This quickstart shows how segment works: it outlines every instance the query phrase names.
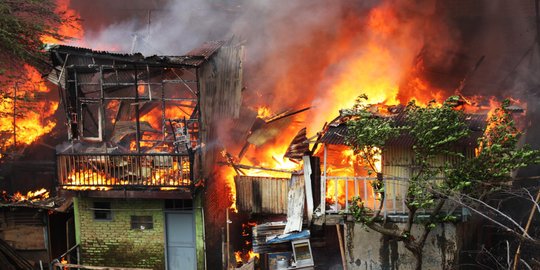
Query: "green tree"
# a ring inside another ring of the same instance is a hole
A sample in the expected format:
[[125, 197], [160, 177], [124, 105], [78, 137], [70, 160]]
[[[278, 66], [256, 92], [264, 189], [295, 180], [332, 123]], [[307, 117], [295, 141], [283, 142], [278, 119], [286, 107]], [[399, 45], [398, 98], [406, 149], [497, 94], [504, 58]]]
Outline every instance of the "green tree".
[[[46, 53], [44, 49], [45, 45], [42, 41], [46, 38], [61, 41], [68, 37], [60, 35], [57, 31], [61, 25], [73, 25], [77, 18], [67, 16], [65, 12], [57, 11], [56, 0], [2, 0], [0, 6], [0, 117], [5, 120], [9, 119], [12, 121], [3, 121], [0, 127], [0, 160], [22, 150], [23, 144], [19, 144], [16, 138], [20, 130], [27, 127], [18, 123], [19, 119], [28, 117], [29, 113], [39, 114], [41, 106], [36, 106], [38, 100], [43, 98], [39, 92], [43, 92], [41, 82], [34, 69], [41, 73], [50, 71]], [[37, 117], [34, 121], [41, 121]]]
[[56, 29], [61, 24], [70, 23], [74, 18], [64, 18], [62, 13], [55, 12], [56, 4], [55, 0], [4, 0], [0, 2], [0, 59], [1, 63], [0, 70], [5, 72], [8, 69], [19, 68], [25, 63], [34, 66], [43, 66], [46, 55], [43, 50], [42, 36], [49, 36], [61, 41], [64, 37], [57, 33]]
[[[423, 249], [431, 230], [441, 223], [454, 220], [453, 214], [442, 212], [443, 208], [448, 201], [457, 202], [474, 210], [474, 205], [482, 204], [482, 200], [487, 194], [503, 187], [508, 183], [512, 171], [538, 161], [539, 152], [525, 147], [517, 149], [517, 144], [521, 134], [517, 129], [510, 113], [507, 109], [508, 101], [504, 102], [488, 120], [486, 132], [478, 140], [477, 154], [473, 157], [466, 157], [462, 148], [457, 147], [461, 141], [471, 136], [466, 120], [466, 113], [455, 109], [460, 97], [449, 97], [441, 106], [431, 102], [426, 106], [419, 106], [412, 102], [405, 108], [405, 123], [396, 124], [395, 118], [373, 113], [369, 105], [365, 105], [367, 96], [360, 96], [352, 110], [352, 119], [349, 123], [348, 141], [350, 145], [369, 164], [373, 163], [373, 156], [364, 154], [370, 149], [378, 149], [379, 153], [384, 153], [385, 144], [391, 139], [401, 136], [411, 136], [414, 142], [412, 148], [414, 159], [411, 178], [409, 179], [405, 201], [408, 218], [404, 228], [389, 228], [382, 225], [384, 218], [380, 212], [385, 193], [383, 181], [379, 180], [376, 185], [381, 196], [380, 208], [374, 210], [366, 208], [361, 198], [356, 197], [349, 209], [356, 221], [377, 232], [403, 242], [405, 247], [411, 252], [416, 260], [415, 269], [422, 269]], [[455, 161], [434, 165], [434, 160], [438, 155], [453, 156]], [[411, 235], [413, 224], [419, 225], [421, 229], [419, 235]], [[427, 218], [419, 218], [418, 212], [430, 213]], [[521, 237], [520, 232], [515, 233]]]

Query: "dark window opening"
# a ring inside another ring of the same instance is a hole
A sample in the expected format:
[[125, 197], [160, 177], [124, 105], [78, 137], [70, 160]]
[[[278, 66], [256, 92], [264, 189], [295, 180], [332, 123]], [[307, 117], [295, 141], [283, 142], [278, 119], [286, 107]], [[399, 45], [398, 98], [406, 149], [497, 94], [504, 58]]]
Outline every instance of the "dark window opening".
[[152, 216], [131, 216], [131, 229], [138, 229], [142, 230], [153, 229], [153, 220]]
[[166, 200], [165, 203], [165, 209], [170, 210], [192, 210], [193, 208], [193, 202], [192, 200], [184, 199], [178, 199], [174, 200]]
[[95, 202], [93, 203], [94, 209], [94, 219], [97, 220], [112, 220], [111, 202]]

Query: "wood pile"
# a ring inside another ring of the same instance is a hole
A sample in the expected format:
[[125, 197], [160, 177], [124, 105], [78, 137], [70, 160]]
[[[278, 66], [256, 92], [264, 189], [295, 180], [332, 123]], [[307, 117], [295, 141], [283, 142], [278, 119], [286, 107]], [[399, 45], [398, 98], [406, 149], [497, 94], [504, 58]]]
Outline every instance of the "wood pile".
[[17, 253], [17, 251], [8, 244], [4, 240], [0, 239], [0, 264], [4, 270], [29, 270], [34, 268], [30, 262]]

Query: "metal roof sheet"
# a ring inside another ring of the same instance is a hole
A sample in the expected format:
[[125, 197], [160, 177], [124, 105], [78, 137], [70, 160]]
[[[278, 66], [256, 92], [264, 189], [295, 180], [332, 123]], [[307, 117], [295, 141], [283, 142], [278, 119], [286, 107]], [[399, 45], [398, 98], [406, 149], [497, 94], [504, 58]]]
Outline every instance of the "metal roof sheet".
[[[179, 66], [198, 67], [216, 53], [225, 43], [224, 41], [210, 41], [204, 43], [200, 46], [195, 48], [186, 54], [179, 56], [153, 56], [145, 57], [140, 53], [129, 54], [94, 50], [87, 48], [76, 47], [63, 45], [55, 45], [49, 46], [48, 50], [54, 55], [57, 54], [68, 54], [72, 56], [76, 55], [80, 57], [73, 58], [73, 57], [68, 58], [69, 64], [78, 65], [90, 65], [95, 64], [92, 58], [104, 59], [117, 61], [121, 63], [148, 64], [153, 65], [164, 65]], [[60, 60], [52, 56], [53, 62]]]
[[[342, 121], [343, 117], [338, 117], [332, 122], [338, 124], [330, 124], [324, 133], [320, 141], [322, 143], [336, 145], [347, 145], [346, 141], [347, 133], [348, 135], [347, 121]], [[472, 134], [469, 137], [464, 139], [461, 143], [465, 145], [475, 146], [477, 143], [477, 139], [482, 135], [484, 130], [486, 127], [486, 114], [468, 114], [466, 117], [466, 122]], [[387, 142], [387, 145], [393, 145], [412, 146], [414, 142], [412, 137], [404, 134]], [[394, 116], [397, 125], [400, 126], [404, 125], [406, 121], [404, 110], [402, 110]]]

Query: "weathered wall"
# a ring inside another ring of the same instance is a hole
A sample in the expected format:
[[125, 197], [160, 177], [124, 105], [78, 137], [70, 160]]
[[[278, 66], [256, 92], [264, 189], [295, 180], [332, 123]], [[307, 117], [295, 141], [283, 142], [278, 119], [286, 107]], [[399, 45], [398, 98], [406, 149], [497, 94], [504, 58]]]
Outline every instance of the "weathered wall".
[[[37, 262], [40, 260], [47, 263], [49, 260], [46, 238], [46, 227], [45, 218], [46, 212], [40, 209], [24, 208], [13, 208], [3, 207], [0, 211], [0, 238], [17, 250], [18, 253], [27, 259], [33, 262]], [[0, 269], [4, 269], [1, 266], [0, 264]]]
[[[77, 238], [81, 247], [81, 256], [83, 264], [102, 266], [133, 267], [160, 269], [165, 269], [165, 229], [163, 208], [165, 204], [160, 200], [115, 200], [83, 198], [77, 198], [76, 213], [78, 236]], [[112, 221], [102, 221], [94, 220], [92, 207], [94, 201], [111, 201]], [[131, 215], [153, 216], [153, 229], [138, 230], [132, 230], [130, 225]]]
[[215, 161], [223, 147], [220, 139], [220, 131], [228, 130], [226, 122], [238, 118], [241, 101], [242, 77], [242, 66], [243, 48], [239, 46], [226, 44], [198, 70], [200, 98], [200, 141], [206, 145], [196, 161], [195, 176], [195, 182], [205, 180], [205, 189], [203, 205], [205, 213], [206, 243], [206, 261], [209, 269], [214, 269], [221, 264], [221, 229], [226, 223], [225, 213], [231, 203], [230, 196], [231, 192], [224, 176], [219, 174]]
[[[348, 269], [353, 270], [363, 270], [367, 269], [374, 270], [401, 270], [414, 269], [414, 258], [411, 252], [406, 249], [402, 243], [383, 236], [379, 233], [368, 229], [356, 223], [345, 232], [347, 244], [346, 250], [347, 254]], [[457, 261], [458, 243], [456, 237], [456, 225], [447, 223], [439, 226], [432, 231], [424, 247], [423, 265], [422, 269], [453, 269]], [[412, 232], [413, 235], [419, 235], [419, 227], [414, 224]], [[388, 226], [404, 226], [404, 224], [388, 224]]]

